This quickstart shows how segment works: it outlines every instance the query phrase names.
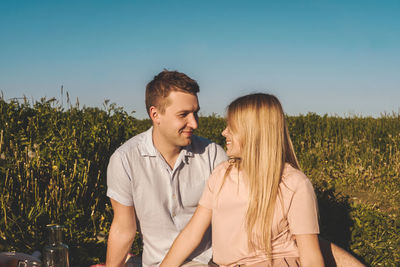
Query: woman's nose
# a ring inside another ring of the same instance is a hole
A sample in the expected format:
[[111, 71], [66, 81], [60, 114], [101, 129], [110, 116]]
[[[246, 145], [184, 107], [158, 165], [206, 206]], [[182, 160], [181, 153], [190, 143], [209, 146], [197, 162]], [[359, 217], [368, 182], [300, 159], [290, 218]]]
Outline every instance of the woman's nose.
[[226, 137], [227, 133], [227, 128], [226, 128], [222, 131], [221, 135], [225, 137]]

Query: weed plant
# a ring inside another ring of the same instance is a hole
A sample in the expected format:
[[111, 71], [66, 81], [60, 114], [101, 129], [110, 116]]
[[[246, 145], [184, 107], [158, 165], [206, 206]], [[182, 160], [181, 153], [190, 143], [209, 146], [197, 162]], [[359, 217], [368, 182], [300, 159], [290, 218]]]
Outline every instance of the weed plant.
[[[112, 217], [112, 210], [106, 195], [106, 171], [109, 158], [116, 148], [131, 137], [149, 128], [152, 123], [148, 120], [137, 120], [119, 107], [106, 101], [102, 109], [69, 104], [66, 109], [55, 99], [42, 99], [34, 103], [0, 100], [0, 251], [17, 251], [27, 253], [42, 249], [46, 241], [45, 225], [52, 223], [62, 224], [65, 228], [64, 239], [70, 247], [71, 266], [84, 266], [105, 261], [106, 241]], [[288, 117], [289, 128], [298, 158], [304, 171], [311, 179], [316, 189], [320, 211], [321, 235], [347, 249], [365, 263], [374, 266], [396, 266], [400, 260], [399, 214], [400, 192], [400, 114], [383, 115], [379, 118], [350, 117], [346, 118], [322, 116], [311, 113], [306, 115]], [[200, 127], [196, 134], [206, 137], [224, 146], [224, 138], [220, 135], [225, 126], [224, 120], [216, 115], [198, 118]], [[141, 252], [140, 238], [133, 245], [132, 251], [137, 254]]]

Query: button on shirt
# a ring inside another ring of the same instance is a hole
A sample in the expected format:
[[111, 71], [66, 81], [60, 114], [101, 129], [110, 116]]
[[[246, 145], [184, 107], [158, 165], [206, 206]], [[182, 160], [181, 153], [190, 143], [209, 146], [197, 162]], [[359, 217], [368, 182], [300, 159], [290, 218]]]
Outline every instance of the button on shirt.
[[[107, 172], [107, 196], [126, 206], [134, 206], [139, 225], [143, 238], [143, 249], [142, 262], [143, 266], [158, 266], [168, 251], [176, 237], [189, 221], [197, 206], [209, 176], [216, 166], [227, 159], [224, 150], [218, 145], [198, 136], [193, 136], [191, 144], [182, 149], [172, 170], [162, 156], [154, 146], [152, 140], [152, 127], [145, 132], [133, 137], [116, 150], [110, 159]], [[211, 258], [211, 237], [209, 228], [201, 243], [189, 258], [206, 264]]]

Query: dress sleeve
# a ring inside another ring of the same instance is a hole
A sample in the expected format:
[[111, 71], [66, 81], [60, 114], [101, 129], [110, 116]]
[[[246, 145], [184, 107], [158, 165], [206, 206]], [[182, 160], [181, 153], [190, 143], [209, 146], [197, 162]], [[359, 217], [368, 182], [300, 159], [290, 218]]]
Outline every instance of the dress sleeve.
[[305, 178], [300, 181], [294, 193], [288, 213], [288, 217], [289, 227], [292, 234], [319, 234], [318, 215], [318, 210], [316, 197], [314, 192], [313, 187], [309, 179], [305, 177]]
[[128, 169], [121, 156], [118, 152], [114, 152], [110, 159], [107, 170], [107, 196], [120, 203], [126, 206], [133, 206], [133, 199], [131, 182], [131, 178], [129, 174]]

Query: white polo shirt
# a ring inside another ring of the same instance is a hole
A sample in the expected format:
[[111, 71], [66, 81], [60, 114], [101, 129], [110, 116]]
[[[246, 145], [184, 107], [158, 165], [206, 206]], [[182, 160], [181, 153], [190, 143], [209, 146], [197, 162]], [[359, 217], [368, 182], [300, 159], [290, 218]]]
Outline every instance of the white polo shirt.
[[[182, 148], [174, 167], [172, 170], [154, 146], [152, 140], [152, 127], [150, 129], [130, 139], [116, 150], [110, 159], [107, 171], [107, 196], [126, 206], [134, 206], [144, 244], [143, 249], [142, 262], [143, 266], [158, 266], [168, 251], [176, 237], [189, 221], [195, 210], [209, 176], [216, 166], [227, 159], [225, 152], [220, 146], [204, 138], [193, 136], [191, 144]], [[211, 237], [209, 228], [199, 246], [188, 259], [206, 263], [211, 259]]]

